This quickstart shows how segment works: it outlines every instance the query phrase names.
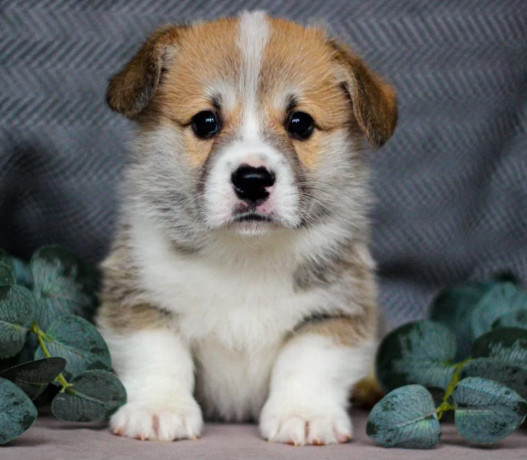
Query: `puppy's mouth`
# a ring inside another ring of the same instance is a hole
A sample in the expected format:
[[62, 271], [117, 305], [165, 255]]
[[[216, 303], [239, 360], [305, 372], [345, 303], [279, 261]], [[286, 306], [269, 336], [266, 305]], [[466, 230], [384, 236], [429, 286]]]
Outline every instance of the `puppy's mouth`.
[[235, 214], [232, 219], [232, 223], [253, 222], [259, 222], [276, 223], [276, 220], [271, 217], [271, 216], [254, 211], [247, 212], [243, 212]]
[[280, 221], [271, 215], [261, 213], [254, 210], [249, 211], [244, 211], [235, 213], [232, 218], [229, 226], [237, 233], [247, 236], [257, 236], [267, 234], [275, 229], [281, 227]]

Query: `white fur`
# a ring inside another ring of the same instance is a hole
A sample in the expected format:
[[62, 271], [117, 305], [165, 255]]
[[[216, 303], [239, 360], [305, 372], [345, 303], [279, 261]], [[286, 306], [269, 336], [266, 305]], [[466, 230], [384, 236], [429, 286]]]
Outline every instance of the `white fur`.
[[231, 144], [222, 151], [217, 153], [215, 161], [211, 169], [205, 188], [205, 199], [207, 211], [207, 223], [212, 228], [222, 227], [231, 220], [236, 206], [240, 201], [236, 196], [231, 181], [231, 175], [241, 164], [259, 161], [275, 174], [275, 183], [271, 189], [269, 198], [259, 207], [259, 211], [273, 216], [287, 226], [292, 227], [298, 224], [298, 215], [297, 208], [299, 199], [298, 192], [294, 184], [294, 178], [292, 170], [282, 154], [272, 147], [258, 140], [240, 140]]
[[237, 88], [230, 82], [226, 80], [219, 80], [211, 83], [208, 89], [207, 94], [209, 100], [211, 100], [219, 95], [221, 98], [221, 105], [223, 110], [227, 111], [231, 111], [235, 109], [237, 102]]
[[232, 349], [216, 339], [205, 339], [196, 343], [194, 350], [198, 369], [196, 387], [197, 398], [203, 404], [206, 416], [219, 417], [223, 420], [230, 421], [258, 420], [261, 409], [268, 395], [269, 382], [272, 368], [281, 345], [281, 341], [277, 340], [274, 344], [268, 343], [259, 344], [253, 343], [250, 349]]
[[128, 403], [117, 411], [111, 418], [111, 427], [114, 432], [130, 437], [142, 439], [156, 439], [169, 441], [174, 439], [198, 437], [203, 425], [201, 410], [192, 395], [194, 386], [193, 363], [189, 348], [173, 331], [144, 330], [125, 335], [118, 335], [107, 329], [101, 330], [111, 351], [115, 370], [127, 390]]
[[181, 335], [188, 341], [215, 338], [225, 347], [235, 350], [249, 350], [275, 343], [308, 314], [317, 311], [331, 313], [340, 306], [325, 301], [326, 290], [314, 290], [295, 292], [292, 281], [294, 270], [301, 254], [299, 250], [307, 249], [307, 238], [313, 244], [327, 244], [327, 232], [332, 230], [330, 226], [307, 232], [296, 230], [281, 230], [257, 239], [243, 238], [228, 231], [218, 232], [198, 254], [188, 257], [175, 253], [159, 228], [137, 209], [128, 217], [132, 223], [131, 235], [134, 260], [139, 261], [141, 285], [145, 287], [152, 302], [160, 307], [178, 314]]
[[354, 349], [335, 344], [331, 337], [312, 335], [301, 335], [289, 341], [282, 349], [274, 366], [270, 388], [270, 396], [261, 412], [260, 423], [260, 431], [263, 437], [272, 441], [291, 443], [296, 445], [311, 444], [327, 444], [343, 442], [352, 438], [352, 426], [346, 410], [350, 387], [366, 376], [374, 351], [374, 343], [366, 343]]
[[[264, 51], [269, 37], [269, 25], [265, 14], [261, 12], [241, 14], [239, 27], [240, 31], [238, 43], [243, 59], [239, 82], [239, 96], [243, 101], [243, 120], [239, 132], [239, 139], [215, 154], [215, 159], [208, 178], [205, 190], [205, 198], [207, 209], [207, 222], [212, 229], [226, 225], [232, 218], [235, 210], [240, 201], [236, 196], [231, 181], [231, 175], [241, 164], [250, 164], [254, 166], [264, 166], [275, 174], [276, 181], [273, 187], [269, 189], [270, 197], [264, 204], [259, 206], [259, 212], [272, 216], [288, 227], [298, 225], [297, 206], [299, 198], [297, 191], [293, 185], [293, 172], [282, 154], [261, 139], [261, 124], [256, 96], [258, 92], [258, 85]], [[243, 233], [250, 233], [252, 229], [256, 230], [256, 226], [246, 225], [238, 225], [235, 227]], [[260, 233], [266, 228], [261, 225], [257, 227]]]
[[[242, 420], [256, 418], [268, 394], [268, 384], [275, 359], [289, 331], [305, 317], [312, 313], [324, 311], [331, 314], [338, 305], [325, 301], [325, 290], [294, 292], [292, 280], [295, 263], [308, 242], [301, 241], [309, 237], [312, 246], [326, 244], [329, 227], [304, 234], [300, 231], [285, 231], [269, 236], [243, 239], [228, 232], [221, 234], [204, 249], [201, 258], [187, 257], [174, 253], [158, 228], [137, 210], [131, 215], [133, 255], [141, 267], [140, 284], [149, 288], [147, 293], [153, 303], [177, 314], [178, 327], [169, 332], [192, 348], [198, 371], [197, 392], [205, 411], [228, 420]], [[144, 359], [155, 362], [158, 354], [165, 366], [169, 366], [168, 359], [189, 366], [187, 357], [165, 357], [174, 346], [166, 343], [154, 351], [154, 342], [150, 345], [135, 341], [135, 336], [123, 342], [123, 350], [118, 349], [110, 336], [109, 345], [118, 367], [117, 372], [121, 376], [123, 361], [127, 362], [126, 342], [133, 347], [130, 356], [134, 355], [137, 348], [144, 348]], [[346, 362], [367, 361], [372, 357], [361, 350], [351, 350], [339, 345], [333, 345], [338, 355], [346, 356]], [[366, 363], [362, 369], [347, 366], [351, 379], [359, 380], [368, 369]], [[317, 371], [310, 377], [314, 363], [307, 363], [306, 378], [318, 377], [322, 371]], [[136, 368], [129, 371], [141, 381], [145, 372]], [[134, 383], [125, 374], [124, 383], [127, 388]], [[289, 351], [290, 358], [282, 357], [281, 361], [298, 361]], [[175, 377], [157, 375], [156, 381], [166, 377], [169, 383]], [[351, 383], [341, 383], [341, 392]], [[299, 374], [299, 385], [306, 383]], [[135, 399], [135, 391], [131, 391], [131, 400]]]
[[259, 138], [260, 128], [260, 121], [258, 116], [256, 96], [258, 93], [258, 87], [259, 77], [263, 59], [263, 55], [269, 36], [269, 25], [266, 16], [263, 12], [243, 13], [240, 18], [240, 35], [238, 45], [242, 52], [243, 60], [242, 68], [240, 74], [240, 86], [244, 101], [244, 122], [241, 131], [242, 138], [248, 140], [254, 140]]
[[[268, 41], [269, 35], [269, 24], [265, 13], [261, 12], [246, 12], [241, 15], [239, 22], [240, 33], [239, 38], [238, 45], [242, 53], [243, 62], [241, 71], [240, 86], [245, 97], [246, 106], [248, 109], [248, 113], [255, 117], [256, 113], [256, 103], [255, 96], [259, 93], [257, 92], [264, 51]], [[256, 130], [259, 129], [255, 118], [249, 117], [249, 126]]]

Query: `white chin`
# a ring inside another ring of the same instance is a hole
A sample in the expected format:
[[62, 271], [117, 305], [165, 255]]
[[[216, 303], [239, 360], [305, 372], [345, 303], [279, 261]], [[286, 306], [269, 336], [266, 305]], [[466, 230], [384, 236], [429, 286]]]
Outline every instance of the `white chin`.
[[266, 235], [277, 229], [277, 225], [273, 223], [267, 222], [240, 222], [232, 224], [230, 227], [238, 234], [245, 236], [259, 236]]

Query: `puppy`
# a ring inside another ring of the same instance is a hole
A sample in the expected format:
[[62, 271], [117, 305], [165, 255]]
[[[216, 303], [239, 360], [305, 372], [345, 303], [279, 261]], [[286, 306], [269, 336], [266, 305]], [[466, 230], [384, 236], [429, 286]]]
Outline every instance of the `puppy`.
[[114, 414], [110, 423], [114, 433], [138, 439], [169, 440], [199, 437], [204, 418], [231, 421], [259, 421], [260, 434], [267, 440], [298, 445], [342, 443], [352, 439], [352, 425], [347, 410], [350, 388], [370, 371], [376, 342], [377, 309], [373, 262], [368, 249], [366, 144], [377, 147], [388, 141], [395, 128], [397, 115], [395, 91], [367, 68], [347, 47], [328, 37], [327, 32], [255, 12], [207, 23], [165, 27], [154, 32], [131, 61], [110, 82], [107, 97], [110, 108], [137, 122], [137, 143], [126, 173], [118, 231], [110, 255], [103, 264], [104, 284], [98, 322], [112, 354], [115, 369], [127, 390], [129, 401]]

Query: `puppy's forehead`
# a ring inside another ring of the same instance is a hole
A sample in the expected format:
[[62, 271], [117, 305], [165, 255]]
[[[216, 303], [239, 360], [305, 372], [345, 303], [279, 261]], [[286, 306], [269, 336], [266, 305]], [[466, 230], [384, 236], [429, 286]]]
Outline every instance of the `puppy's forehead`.
[[261, 12], [243, 13], [237, 18], [222, 19], [212, 22], [195, 24], [184, 33], [177, 53], [172, 92], [188, 100], [189, 105], [196, 105], [196, 99], [203, 99], [204, 103], [212, 97], [220, 97], [223, 108], [232, 109], [239, 104], [254, 106], [271, 96], [282, 101], [285, 92], [303, 95], [307, 92], [322, 89], [326, 81], [331, 78], [328, 64], [331, 60], [331, 48], [327, 45], [324, 32], [314, 28], [305, 28], [301, 25], [284, 20], [270, 17]]
[[261, 76], [262, 89], [273, 88], [277, 90], [284, 89], [284, 90], [295, 89], [299, 91], [307, 91], [319, 89], [321, 85], [334, 83], [332, 59], [334, 55], [332, 48], [328, 46], [326, 32], [320, 29], [311, 27], [304, 27], [296, 23], [277, 18], [269, 18], [270, 29], [269, 37], [263, 58]]

